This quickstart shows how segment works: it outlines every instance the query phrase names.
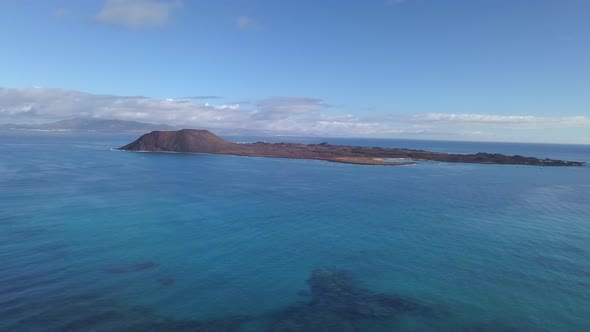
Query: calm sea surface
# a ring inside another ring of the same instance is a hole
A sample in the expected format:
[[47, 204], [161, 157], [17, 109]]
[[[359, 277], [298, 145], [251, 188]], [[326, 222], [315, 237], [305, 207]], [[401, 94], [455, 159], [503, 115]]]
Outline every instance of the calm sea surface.
[[[413, 166], [391, 167], [346, 165], [319, 161], [204, 155], [137, 153], [110, 150], [136, 139], [137, 134], [0, 132], [0, 331], [466, 331], [590, 331], [590, 166], [574, 168], [459, 164], [427, 162]], [[586, 161], [590, 161], [590, 146], [347, 139], [325, 139], [328, 143], [404, 147], [462, 153], [484, 151]], [[321, 139], [265, 138], [269, 141], [302, 141], [320, 143]], [[229, 137], [233, 141], [251, 141], [255, 138]]]

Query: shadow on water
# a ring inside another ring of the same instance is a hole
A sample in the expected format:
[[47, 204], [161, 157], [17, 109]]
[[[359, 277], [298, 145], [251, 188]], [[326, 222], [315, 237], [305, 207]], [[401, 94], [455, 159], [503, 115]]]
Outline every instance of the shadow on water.
[[[305, 300], [278, 310], [255, 316], [241, 315], [227, 316], [211, 320], [182, 320], [166, 318], [143, 308], [121, 306], [113, 301], [97, 295], [75, 296], [39, 299], [0, 301], [0, 331], [155, 331], [234, 332], [243, 331], [267, 331], [288, 332], [311, 331], [387, 331], [398, 330], [400, 319], [409, 318], [425, 322], [422, 328], [413, 330], [450, 330], [443, 327], [450, 314], [440, 307], [421, 304], [416, 300], [399, 295], [374, 292], [363, 287], [359, 281], [346, 271], [330, 268], [313, 269], [308, 280], [309, 291], [299, 293]], [[477, 324], [451, 329], [462, 331], [511, 331], [502, 328], [497, 324]], [[168, 280], [162, 279], [161, 283], [166, 284]]]

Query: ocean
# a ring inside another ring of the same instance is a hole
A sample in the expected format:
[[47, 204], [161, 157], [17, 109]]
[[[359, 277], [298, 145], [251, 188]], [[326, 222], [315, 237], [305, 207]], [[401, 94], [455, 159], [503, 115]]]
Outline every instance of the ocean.
[[[309, 160], [124, 152], [111, 149], [133, 141], [138, 134], [0, 131], [0, 331], [590, 331], [590, 167], [545, 167], [424, 162], [410, 166], [362, 166]], [[261, 140], [416, 148], [457, 153], [494, 152], [590, 162], [590, 145], [567, 145], [454, 142], [401, 140], [271, 137], [225, 137], [238, 142]]]

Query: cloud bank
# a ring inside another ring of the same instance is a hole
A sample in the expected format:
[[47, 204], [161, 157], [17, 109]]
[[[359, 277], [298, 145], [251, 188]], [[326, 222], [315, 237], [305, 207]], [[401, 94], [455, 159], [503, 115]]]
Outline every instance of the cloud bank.
[[95, 17], [98, 22], [134, 28], [143, 28], [163, 26], [171, 22], [174, 13], [184, 5], [181, 0], [168, 1], [154, 0], [106, 0], [104, 6]]
[[77, 117], [107, 119], [130, 120], [197, 128], [247, 129], [286, 134], [301, 135], [416, 138], [537, 141], [547, 140], [547, 132], [568, 133], [570, 138], [562, 140], [584, 143], [584, 138], [590, 130], [590, 116], [563, 116], [545, 117], [526, 115], [510, 115], [434, 113], [407, 115], [395, 115], [387, 114], [367, 116], [339, 112], [335, 107], [318, 98], [300, 97], [276, 97], [244, 103], [223, 103], [222, 99], [199, 99], [195, 97], [160, 99], [136, 96], [101, 95], [69, 90], [34, 87], [30, 88], [0, 88], [0, 122], [8, 123], [45, 122]]
[[521, 115], [500, 115], [478, 114], [460, 114], [438, 113], [426, 113], [428, 114], [414, 116], [414, 120], [418, 122], [429, 123], [443, 123], [452, 125], [465, 124], [476, 126], [490, 126], [488, 125], [501, 126], [507, 128], [565, 128], [590, 126], [590, 117], [582, 116], [554, 117], [525, 116]]

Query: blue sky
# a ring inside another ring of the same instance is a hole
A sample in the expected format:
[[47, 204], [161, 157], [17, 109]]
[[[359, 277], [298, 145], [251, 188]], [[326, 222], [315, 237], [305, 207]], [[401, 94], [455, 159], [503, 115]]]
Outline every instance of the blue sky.
[[[273, 1], [269, 0], [213, 1], [165, 0], [37, 1], [0, 1], [0, 88], [0, 122], [41, 122], [76, 116], [105, 117], [206, 127], [234, 127], [290, 133], [354, 136], [590, 143], [590, 0], [457, 0]], [[213, 96], [222, 98], [191, 98]]]

